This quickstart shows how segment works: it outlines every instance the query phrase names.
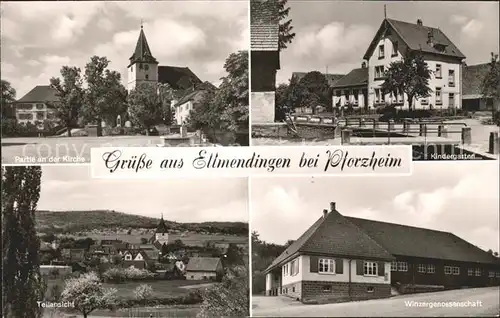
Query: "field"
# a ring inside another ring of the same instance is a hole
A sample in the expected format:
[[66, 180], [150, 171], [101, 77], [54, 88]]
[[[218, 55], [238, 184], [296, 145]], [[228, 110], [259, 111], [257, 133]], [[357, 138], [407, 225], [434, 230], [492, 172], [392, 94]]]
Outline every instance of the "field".
[[[164, 298], [179, 296], [187, 294], [194, 289], [201, 288], [206, 288], [214, 283], [210, 281], [165, 280], [158, 280], [154, 281], [147, 281], [127, 282], [119, 284], [114, 284], [104, 283], [104, 288], [113, 288], [117, 289], [117, 298], [122, 299], [134, 299], [134, 289], [141, 284], [149, 284], [153, 289], [153, 297]], [[145, 307], [139, 307], [119, 309], [113, 312], [108, 310], [93, 311], [90, 317], [150, 317], [151, 314], [154, 317], [194, 317], [199, 309], [199, 305], [173, 305], [171, 306]], [[75, 317], [61, 311], [45, 310], [44, 317], [62, 318], [65, 317]], [[64, 279], [47, 279], [47, 297], [50, 292], [51, 287], [57, 284], [64, 288]]]

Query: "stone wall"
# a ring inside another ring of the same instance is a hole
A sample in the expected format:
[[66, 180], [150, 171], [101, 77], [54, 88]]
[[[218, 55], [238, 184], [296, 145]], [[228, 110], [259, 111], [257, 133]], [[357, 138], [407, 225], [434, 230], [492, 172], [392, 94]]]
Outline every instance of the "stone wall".
[[300, 281], [282, 286], [282, 292], [281, 290], [282, 295], [293, 298], [293, 299], [301, 301], [302, 297], [302, 284]]
[[343, 282], [333, 282], [311, 281], [302, 281], [302, 288], [301, 290], [302, 302], [307, 303], [329, 303], [373, 299], [390, 297], [391, 293], [391, 286], [388, 284], [353, 283]]

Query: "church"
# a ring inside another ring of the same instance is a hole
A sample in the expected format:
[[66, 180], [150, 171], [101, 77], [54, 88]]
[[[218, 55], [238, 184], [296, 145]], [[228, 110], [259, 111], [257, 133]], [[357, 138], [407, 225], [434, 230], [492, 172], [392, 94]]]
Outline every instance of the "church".
[[165, 244], [165, 247], [168, 243], [168, 230], [166, 225], [162, 214], [161, 218], [158, 225], [154, 235], [150, 238], [150, 242], [154, 244], [156, 248], [160, 251]]
[[128, 81], [126, 86], [128, 91], [132, 90], [142, 83], [150, 83], [155, 85], [159, 83], [163, 84], [167, 84], [179, 93], [186, 93], [186, 91], [194, 88], [203, 83], [198, 76], [193, 73], [188, 67], [166, 66], [161, 66], [157, 60], [152, 54], [144, 32], [142, 24], [134, 52], [129, 59], [128, 72]]

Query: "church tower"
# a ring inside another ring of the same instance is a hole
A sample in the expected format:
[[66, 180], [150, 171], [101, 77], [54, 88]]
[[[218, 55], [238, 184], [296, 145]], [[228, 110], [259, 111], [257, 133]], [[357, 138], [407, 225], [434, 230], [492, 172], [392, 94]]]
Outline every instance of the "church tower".
[[155, 234], [155, 240], [162, 244], [168, 244], [168, 231], [165, 222], [163, 218], [163, 213], [162, 215], [156, 231]]
[[142, 83], [150, 83], [156, 85], [158, 81], [158, 61], [153, 57], [144, 33], [142, 24], [138, 40], [134, 52], [130, 58], [129, 57], [130, 62], [128, 66], [128, 77], [127, 90], [130, 91], [134, 89], [138, 85]]

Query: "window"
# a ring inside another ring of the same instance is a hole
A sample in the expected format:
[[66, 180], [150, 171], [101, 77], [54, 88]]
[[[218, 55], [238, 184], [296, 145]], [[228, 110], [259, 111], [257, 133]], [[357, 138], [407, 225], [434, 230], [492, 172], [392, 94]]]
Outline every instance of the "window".
[[146, 81], [147, 80], [149, 79], [149, 75], [147, 73], [145, 76]]
[[477, 268], [476, 268], [475, 272], [475, 276], [481, 276], [481, 269]]
[[374, 291], [374, 287], [373, 286], [369, 286], [368, 288], [367, 286], [367, 292], [369, 293], [373, 293]]
[[149, 70], [149, 66], [147, 63], [144, 67], [147, 72]]
[[429, 102], [427, 98], [423, 98], [422, 100], [421, 98], [421, 104], [424, 105], [428, 105]]
[[418, 271], [420, 273], [426, 273], [427, 266], [424, 264], [418, 264], [417, 272]]
[[399, 262], [393, 261], [391, 263], [391, 271], [397, 271], [398, 267], [398, 263]]
[[37, 103], [36, 106], [36, 108], [40, 110], [43, 109], [44, 109], [44, 104], [40, 103]]
[[283, 266], [283, 276], [288, 276], [289, 272], [289, 265], [287, 264]]
[[292, 292], [295, 292], [295, 287], [292, 287]]
[[499, 278], [500, 278], [500, 272], [496, 272], [496, 277]]
[[20, 120], [32, 120], [33, 118], [33, 114], [31, 113], [21, 113], [17, 115]]
[[384, 58], [385, 54], [384, 53], [384, 45], [380, 45], [379, 48], [379, 59], [380, 59]]
[[135, 67], [131, 66], [131, 72], [133, 72], [134, 68]]
[[327, 285], [326, 285], [324, 286], [323, 287], [323, 291], [326, 292], [331, 292], [331, 286]]
[[398, 271], [402, 271], [407, 272], [408, 270], [408, 266], [407, 262], [398, 262]]
[[441, 105], [442, 103], [442, 91], [441, 87], [436, 87], [435, 92], [435, 101], [437, 105]]
[[452, 270], [452, 274], [455, 275], [459, 275], [460, 273], [460, 268], [458, 267], [453, 267]]
[[468, 276], [474, 276], [474, 269], [470, 268], [468, 270]]
[[319, 267], [318, 272], [321, 273], [335, 273], [335, 260], [333, 259], [319, 259]]
[[397, 56], [398, 54], [398, 43], [396, 40], [394, 43], [393, 41], [392, 52], [392, 57]]
[[450, 266], [446, 266], [445, 265], [444, 270], [445, 275], [451, 275], [452, 273], [452, 267]]
[[495, 272], [493, 271], [489, 271], [489, 276], [490, 278], [495, 277]]
[[449, 70], [448, 77], [448, 83], [450, 87], [454, 87], [455, 85], [455, 74], [454, 70]]
[[36, 118], [37, 120], [41, 120], [45, 119], [45, 113], [43, 112], [36, 112]]
[[433, 264], [429, 264], [427, 267], [427, 273], [431, 274], [435, 273], [435, 266]]
[[144, 69], [143, 68], [143, 65], [139, 63], [138, 65], [140, 70]]
[[436, 64], [436, 68], [435, 73], [436, 78], [442, 78], [442, 68], [441, 64]]
[[30, 104], [17, 104], [16, 108], [22, 110], [28, 110], [32, 109], [32, 105]]
[[125, 256], [125, 260], [132, 260], [132, 256], [129, 254]]
[[375, 92], [375, 103], [380, 103], [380, 89], [376, 89], [374, 90]]
[[299, 272], [299, 264], [298, 260], [295, 260], [291, 262], [290, 269], [290, 275], [293, 276], [297, 275]]
[[377, 274], [377, 263], [375, 262], [371, 262], [365, 261], [364, 264], [364, 275], [369, 276], [376, 276]]
[[375, 69], [375, 79], [378, 79], [384, 77], [384, 66], [376, 66]]

